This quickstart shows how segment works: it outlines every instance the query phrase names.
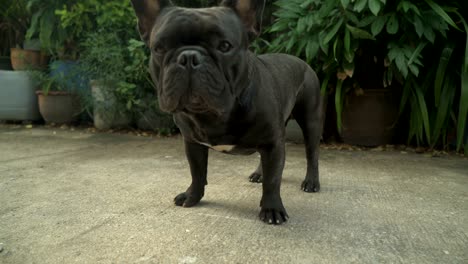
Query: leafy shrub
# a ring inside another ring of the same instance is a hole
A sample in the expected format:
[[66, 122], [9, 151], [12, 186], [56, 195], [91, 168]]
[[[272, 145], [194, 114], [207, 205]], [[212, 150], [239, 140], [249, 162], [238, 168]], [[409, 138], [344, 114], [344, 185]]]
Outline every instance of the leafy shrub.
[[[269, 44], [269, 51], [290, 53], [300, 56], [318, 69], [322, 78], [322, 93], [328, 92], [328, 84], [333, 84], [338, 128], [341, 128], [341, 114], [345, 93], [350, 90], [372, 87], [403, 86], [403, 94], [401, 100], [401, 112], [408, 107], [410, 115], [408, 142], [414, 139], [418, 145], [423, 143], [434, 146], [439, 142], [442, 134], [444, 144], [448, 143], [447, 134], [454, 126], [457, 130], [457, 150], [463, 145], [463, 135], [467, 125], [468, 99], [468, 63], [466, 43], [466, 32], [468, 28], [464, 19], [457, 11], [459, 1], [448, 1], [442, 6], [430, 0], [409, 1], [405, 0], [390, 1], [382, 0], [332, 0], [328, 1], [314, 0], [279, 0], [274, 3], [279, 9], [275, 12], [276, 22], [268, 29], [278, 37]], [[455, 102], [454, 94], [460, 95], [460, 102]]]

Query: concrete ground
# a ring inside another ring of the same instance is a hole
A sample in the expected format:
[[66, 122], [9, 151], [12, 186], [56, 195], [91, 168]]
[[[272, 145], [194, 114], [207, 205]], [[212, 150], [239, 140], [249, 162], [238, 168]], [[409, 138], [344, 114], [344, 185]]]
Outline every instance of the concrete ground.
[[282, 184], [282, 197], [291, 219], [283, 226], [269, 226], [257, 219], [262, 186], [248, 182], [247, 177], [256, 167], [259, 155], [233, 156], [210, 152], [208, 185], [204, 199], [198, 207], [182, 208], [173, 205], [173, 197], [188, 186], [190, 178], [180, 137], [164, 138], [139, 137], [132, 135], [109, 134], [57, 128], [36, 128], [28, 129], [23, 126], [0, 125], [0, 263], [468, 263], [468, 159], [457, 156], [432, 157], [428, 155], [397, 151], [358, 151], [321, 149], [320, 165], [322, 189], [320, 193], [303, 193], [299, 188], [306, 170], [303, 145], [287, 144], [287, 161]]

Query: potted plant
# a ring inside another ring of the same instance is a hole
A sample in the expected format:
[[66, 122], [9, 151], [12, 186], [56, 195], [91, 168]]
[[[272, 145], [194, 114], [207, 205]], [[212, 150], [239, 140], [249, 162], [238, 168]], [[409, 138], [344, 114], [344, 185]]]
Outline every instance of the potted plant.
[[[315, 66], [321, 76], [323, 93], [329, 93], [334, 97], [338, 128], [345, 139], [351, 139], [347, 134], [352, 124], [360, 124], [354, 131], [361, 134], [350, 143], [369, 145], [384, 144], [391, 136], [389, 135], [398, 115], [398, 103], [401, 115], [408, 102], [410, 106], [410, 118], [409, 141], [415, 137], [418, 143], [434, 144], [438, 139], [430, 130], [439, 131], [446, 125], [451, 111], [460, 111], [458, 121], [459, 133], [465, 128], [466, 110], [468, 110], [468, 98], [460, 102], [460, 108], [451, 103], [450, 94], [458, 90], [465, 94], [459, 85], [451, 85], [442, 73], [434, 82], [434, 72], [448, 73], [444, 68], [432, 70], [424, 65], [445, 65], [447, 60], [449, 51], [439, 44], [446, 42], [449, 28], [455, 29], [456, 33], [461, 33], [456, 39], [466, 39], [466, 32], [458, 31], [466, 24], [462, 16], [457, 13], [458, 1], [448, 1], [443, 7], [431, 0], [407, 1], [364, 0], [350, 1], [335, 0], [331, 1], [293, 1], [277, 1], [278, 10], [275, 14], [277, 19], [269, 31], [279, 35], [270, 45], [271, 50], [293, 53], [301, 56]], [[458, 74], [451, 77], [461, 80], [466, 68], [460, 67], [464, 64], [460, 59], [455, 62]], [[460, 58], [466, 58], [465, 41], [458, 41]], [[441, 101], [441, 82], [448, 85], [446, 100]], [[436, 98], [433, 111], [428, 111], [426, 100], [433, 100], [432, 93]], [[437, 125], [430, 125], [429, 112], [434, 112]], [[373, 120], [382, 124], [381, 129], [364, 123]], [[388, 105], [391, 112], [375, 109]], [[363, 102], [373, 93], [377, 95], [367, 103]], [[379, 132], [387, 135], [375, 136], [372, 132]], [[357, 118], [350, 120], [352, 114], [358, 114]], [[396, 105], [388, 102], [396, 98]], [[433, 54], [442, 54], [435, 60]], [[371, 128], [366, 131], [361, 130], [365, 126]], [[377, 140], [369, 142], [370, 137]]]
[[2, 8], [0, 12], [3, 18], [0, 25], [0, 29], [7, 38], [5, 42], [9, 44], [11, 55], [11, 63], [14, 70], [24, 70], [32, 68], [44, 68], [47, 61], [47, 56], [36, 48], [34, 44], [29, 45], [25, 38], [27, 30], [31, 24], [31, 15], [26, 6], [26, 0], [6, 0], [6, 2], [2, 4]]
[[97, 129], [107, 129], [128, 126], [131, 121], [131, 116], [126, 106], [119, 98], [119, 92], [124, 92], [134, 88], [125, 82], [125, 75], [124, 71], [125, 65], [124, 49], [118, 36], [113, 32], [99, 32], [89, 34], [87, 39], [82, 43], [83, 47], [80, 59], [80, 66], [81, 70], [91, 81], [92, 98], [91, 103], [92, 103], [94, 124]]
[[36, 83], [39, 90], [36, 91], [39, 108], [39, 110], [43, 118], [47, 123], [64, 124], [70, 123], [76, 120], [81, 111], [78, 95], [74, 90], [67, 86], [67, 80], [65, 80], [71, 76], [57, 75], [53, 76], [46, 72], [34, 70], [29, 72], [30, 76]]

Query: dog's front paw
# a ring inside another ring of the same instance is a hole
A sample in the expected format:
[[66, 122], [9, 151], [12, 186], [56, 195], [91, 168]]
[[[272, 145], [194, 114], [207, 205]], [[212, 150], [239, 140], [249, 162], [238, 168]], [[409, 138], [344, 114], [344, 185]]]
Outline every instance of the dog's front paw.
[[177, 206], [190, 207], [191, 207], [197, 204], [201, 200], [202, 196], [198, 195], [193, 195], [187, 192], [185, 192], [178, 195], [174, 198], [174, 202]]
[[252, 182], [257, 183], [261, 183], [263, 179], [262, 175], [259, 173], [256, 172], [252, 173], [249, 177], [249, 181]]
[[319, 182], [315, 182], [311, 180], [304, 180], [301, 185], [301, 189], [305, 192], [319, 192], [320, 188], [320, 184]]
[[280, 207], [282, 208], [262, 208], [259, 215], [260, 219], [267, 224], [280, 225], [288, 220], [289, 217], [284, 208], [285, 207]]

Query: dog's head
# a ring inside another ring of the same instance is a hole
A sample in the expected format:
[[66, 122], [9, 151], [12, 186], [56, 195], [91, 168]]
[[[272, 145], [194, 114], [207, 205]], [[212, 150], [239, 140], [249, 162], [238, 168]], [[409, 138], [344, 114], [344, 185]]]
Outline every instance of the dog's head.
[[138, 27], [141, 37], [151, 51], [150, 70], [157, 89], [159, 104], [162, 110], [172, 113], [182, 111], [193, 113], [211, 113], [219, 115], [229, 110], [232, 106], [239, 91], [247, 85], [249, 74], [248, 46], [251, 38], [259, 33], [261, 16], [265, 0], [225, 0], [217, 7], [193, 9], [174, 6], [169, 0], [131, 0], [138, 19]]

